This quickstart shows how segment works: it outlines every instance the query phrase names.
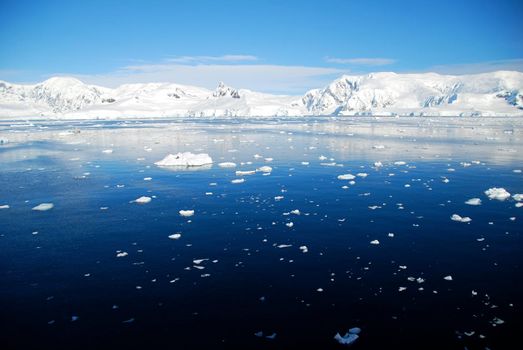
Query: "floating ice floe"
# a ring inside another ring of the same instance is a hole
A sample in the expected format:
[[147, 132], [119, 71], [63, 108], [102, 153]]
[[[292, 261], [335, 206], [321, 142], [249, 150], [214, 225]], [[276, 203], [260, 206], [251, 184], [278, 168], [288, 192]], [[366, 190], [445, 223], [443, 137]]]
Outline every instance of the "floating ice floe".
[[279, 201], [284, 199], [284, 196], [275, 196], [274, 199], [275, 201]]
[[11, 207], [8, 205], [0, 205], [0, 209], [8, 209]]
[[132, 201], [138, 204], [146, 204], [150, 202], [151, 202], [152, 198], [147, 196], [142, 196]]
[[234, 184], [239, 184], [245, 182], [245, 179], [241, 178], [239, 179], [235, 179], [231, 180], [231, 183]]
[[296, 209], [291, 211], [290, 212], [290, 213], [295, 215], [299, 215], [301, 214], [300, 210]]
[[374, 162], [374, 167], [379, 168], [379, 167], [383, 167], [383, 163], [380, 161], [376, 161], [378, 162]]
[[186, 217], [190, 217], [194, 215], [194, 210], [180, 210], [179, 213], [181, 216]]
[[359, 335], [357, 335], [361, 332], [361, 328], [356, 327], [349, 329], [349, 331], [343, 336], [341, 336], [338, 332], [334, 337], [334, 339], [339, 343], [343, 345], [350, 345], [354, 343], [359, 337]]
[[451, 281], [453, 280], [452, 276], [450, 275], [447, 276], [446, 277], [445, 275], [444, 280]]
[[120, 252], [116, 254], [116, 257], [124, 257], [128, 256], [128, 253], [126, 252]]
[[369, 175], [366, 173], [357, 173], [356, 176], [363, 178], [367, 177]]
[[302, 246], [299, 247], [299, 248], [302, 252], [303, 253], [307, 253], [308, 251], [308, 247], [304, 245]]
[[503, 201], [510, 197], [510, 193], [503, 188], [498, 188], [494, 187], [489, 189], [484, 192], [489, 198], [490, 199], [497, 199], [495, 200]]
[[405, 165], [406, 165], [406, 162], [404, 161], [397, 161], [393, 163], [396, 165], [400, 165], [398, 166]]
[[54, 205], [53, 203], [42, 203], [32, 208], [32, 210], [39, 211], [46, 211], [51, 209], [55, 206]]
[[142, 179], [145, 181], [151, 181], [152, 179], [152, 177], [146, 177]]
[[514, 194], [512, 197], [514, 200], [520, 202], [518, 201], [523, 201], [523, 194], [521, 194], [517, 193], [519, 194]]
[[170, 239], [176, 240], [180, 238], [181, 238], [181, 234], [179, 233], [174, 233], [176, 234], [172, 234], [167, 237]]
[[370, 244], [375, 245], [379, 245], [380, 244], [379, 240], [375, 239], [376, 240], [372, 240], [370, 243]]
[[354, 180], [356, 177], [354, 175], [350, 174], [341, 174], [343, 175], [338, 175], [337, 179], [338, 178], [340, 180]]
[[102, 151], [102, 153], [109, 154], [113, 153], [113, 150], [111, 149], [106, 149]]
[[237, 176], [254, 175], [256, 172], [255, 170], [251, 170], [249, 171], [236, 171], [235, 174]]
[[287, 227], [291, 228], [295, 225], [294, 224], [293, 222], [289, 222], [285, 224]]
[[171, 167], [192, 167], [208, 165], [213, 163], [212, 158], [208, 154], [204, 153], [198, 154], [194, 154], [190, 152], [182, 152], [184, 153], [170, 154], [161, 160], [154, 164], [158, 166]]
[[465, 203], [465, 204], [475, 206], [481, 205], [481, 199], [479, 198], [472, 198], [468, 200]]
[[457, 214], [453, 214], [451, 217], [451, 220], [459, 222], [466, 223], [470, 222], [473, 220], [469, 217], [461, 217], [461, 216]]
[[233, 162], [221, 162], [223, 163], [219, 163], [218, 166], [222, 168], [233, 168], [237, 166], [237, 164]]
[[286, 244], [279, 244], [281, 245], [277, 245], [276, 247], [281, 249], [282, 248], [287, 248], [292, 247], [292, 245]]
[[304, 161], [303, 162], [302, 160], [301, 165], [308, 165], [311, 163]]
[[272, 172], [272, 167], [268, 166], [263, 166], [261, 167], [256, 169], [257, 172], [270, 173]]

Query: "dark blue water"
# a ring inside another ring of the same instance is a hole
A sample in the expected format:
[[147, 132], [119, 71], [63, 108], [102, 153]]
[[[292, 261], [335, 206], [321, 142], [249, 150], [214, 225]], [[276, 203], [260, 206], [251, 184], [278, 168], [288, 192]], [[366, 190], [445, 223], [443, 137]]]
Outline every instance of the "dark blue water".
[[[228, 123], [224, 120], [201, 122], [123, 123], [98, 126], [61, 123], [27, 127], [3, 126], [2, 135], [11, 141], [0, 148], [0, 205], [10, 205], [0, 211], [0, 315], [2, 348], [164, 348], [185, 349], [216, 348], [306, 348], [317, 349], [344, 348], [332, 338], [338, 332], [343, 334], [353, 326], [363, 330], [353, 347], [361, 349], [393, 348], [497, 349], [510, 348], [523, 330], [522, 316], [523, 234], [520, 209], [514, 199], [489, 200], [483, 192], [492, 187], [503, 187], [512, 194], [523, 193], [522, 158], [521, 135], [496, 122], [482, 129], [443, 125], [437, 128], [408, 122], [398, 132], [397, 122], [346, 123], [335, 121], [272, 123]], [[159, 168], [152, 164], [168, 153], [206, 151], [216, 161], [211, 169], [175, 171]], [[253, 170], [263, 165], [272, 166], [272, 174], [243, 176], [246, 182], [232, 185], [235, 170]], [[338, 174], [368, 173], [368, 177], [357, 177], [353, 185], [337, 179]], [[53, 210], [38, 212], [30, 209], [43, 202], [55, 203]], [[473, 218], [469, 224], [450, 220], [452, 213]], [[236, 161], [238, 168], [222, 169], [216, 164], [223, 161]], [[141, 196], [152, 196], [152, 202], [142, 205], [130, 202]], [[195, 209], [195, 215], [187, 219], [177, 212], [182, 209]], [[483, 200], [479, 207], [463, 203], [474, 196]], [[174, 233], [182, 233], [177, 241], [167, 237]], [[275, 158], [270, 163], [252, 155]], [[374, 168], [374, 161], [381, 161], [384, 167]], [[115, 150], [110, 154], [100, 152], [107, 148]], [[264, 338], [253, 335], [262, 330]], [[121, 250], [129, 255], [116, 257]], [[276, 333], [274, 340], [264, 337]], [[300, 215], [289, 213], [298, 208]]]

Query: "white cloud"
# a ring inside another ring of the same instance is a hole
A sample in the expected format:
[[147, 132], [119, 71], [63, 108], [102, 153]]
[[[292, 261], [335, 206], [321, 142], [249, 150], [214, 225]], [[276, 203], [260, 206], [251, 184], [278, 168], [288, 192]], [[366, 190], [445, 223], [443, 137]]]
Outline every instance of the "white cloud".
[[258, 60], [258, 57], [251, 55], [234, 55], [228, 54], [230, 55], [214, 56], [179, 56], [166, 59], [166, 62], [187, 64], [192, 63], [218, 62], [244, 62], [248, 61], [252, 62]]
[[495, 60], [483, 62], [460, 64], [439, 65], [431, 67], [423, 71], [428, 71], [443, 74], [451, 74], [455, 75], [470, 74], [483, 73], [502, 70], [517, 71], [523, 72], [523, 58], [518, 59]]
[[163, 63], [159, 64], [148, 64], [127, 66], [116, 71], [105, 74], [91, 75], [72, 74], [86, 83], [112, 87], [127, 83], [168, 82], [205, 87], [213, 90], [219, 81], [223, 81], [227, 84], [237, 88], [246, 88], [258, 91], [289, 94], [301, 94], [310, 89], [324, 86], [342, 74], [347, 73], [347, 70], [343, 69], [325, 67], [295, 66], [252, 64], [194, 64]]
[[396, 60], [388, 58], [343, 58], [325, 57], [325, 61], [329, 63], [354, 65], [377, 66], [389, 65], [396, 62]]

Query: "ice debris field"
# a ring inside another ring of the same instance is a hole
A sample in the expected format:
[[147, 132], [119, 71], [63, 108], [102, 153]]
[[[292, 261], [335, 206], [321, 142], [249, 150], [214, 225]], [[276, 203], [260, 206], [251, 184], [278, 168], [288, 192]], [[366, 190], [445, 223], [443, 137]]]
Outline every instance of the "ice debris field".
[[315, 118], [244, 120], [72, 121], [0, 122], [0, 202], [0, 292], [2, 343], [10, 347], [30, 346], [153, 347], [169, 342], [175, 348], [310, 348], [321, 349], [362, 348], [503, 348], [520, 339], [523, 249], [521, 218], [523, 211], [523, 122], [517, 118]]

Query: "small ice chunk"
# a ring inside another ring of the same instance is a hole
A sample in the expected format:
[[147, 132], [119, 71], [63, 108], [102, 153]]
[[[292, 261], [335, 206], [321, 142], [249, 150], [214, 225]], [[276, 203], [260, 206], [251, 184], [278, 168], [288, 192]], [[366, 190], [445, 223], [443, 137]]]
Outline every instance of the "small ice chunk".
[[142, 196], [133, 201], [139, 204], [145, 204], [151, 202], [152, 198], [147, 196]]
[[343, 175], [338, 175], [337, 179], [338, 178], [340, 180], [354, 180], [356, 177], [354, 175], [350, 174], [341, 174]]
[[479, 198], [472, 198], [468, 200], [465, 203], [465, 204], [475, 206], [481, 205], [481, 199]]
[[165, 167], [174, 166], [180, 166], [187, 167], [208, 165], [213, 163], [212, 158], [208, 154], [204, 153], [198, 154], [194, 154], [190, 152], [185, 152], [181, 153], [174, 154], [169, 154], [164, 158], [154, 164], [160, 166], [167, 166]]
[[379, 167], [383, 167], [383, 163], [380, 161], [376, 161], [378, 162], [374, 162], [374, 167], [379, 168]]
[[323, 155], [320, 155], [318, 159], [321, 161], [323, 161], [327, 159], [328, 158]]
[[193, 263], [197, 265], [198, 265], [207, 260], [209, 260], [208, 258], [204, 258], [202, 259], [197, 259], [193, 260]]
[[445, 275], [444, 280], [451, 281], [453, 280], [452, 276], [450, 275], [447, 276], [446, 277]]
[[181, 238], [181, 234], [179, 233], [174, 233], [176, 234], [172, 234], [167, 237], [174, 240], [180, 239], [178, 238]]
[[495, 199], [500, 201], [504, 201], [506, 199], [510, 197], [510, 193], [508, 192], [503, 188], [499, 188], [493, 187], [494, 188], [490, 188], [484, 192], [489, 198], [490, 199]]
[[222, 168], [233, 168], [237, 166], [237, 164], [233, 162], [221, 162], [223, 163], [219, 163], [218, 166]]
[[151, 181], [152, 179], [152, 177], [146, 177], [142, 179], [145, 181]]
[[457, 214], [453, 214], [451, 217], [451, 220], [459, 222], [466, 223], [470, 222], [473, 220], [469, 217], [461, 217], [461, 216]]
[[254, 170], [250, 170], [252, 171], [236, 171], [235, 174], [237, 176], [254, 175], [257, 172]]
[[351, 334], [360, 334], [361, 332], [361, 328], [357, 327], [354, 327], [348, 330], [350, 331], [347, 331]]
[[300, 246], [299, 248], [302, 252], [303, 253], [307, 253], [308, 251], [308, 250], [307, 246], [303, 245], [304, 246]]
[[287, 227], [292, 228], [294, 226], [293, 222], [289, 222], [285, 224]]
[[111, 149], [106, 149], [102, 151], [102, 153], [109, 154], [113, 153], [113, 150]]
[[116, 254], [116, 258], [117, 256], [118, 258], [128, 256], [128, 253], [126, 252], [120, 252]]
[[267, 339], [274, 340], [276, 338], [277, 334], [275, 333], [274, 333], [271, 335], [266, 336]]
[[0, 209], [8, 209], [11, 207], [8, 205], [0, 205]]
[[514, 194], [512, 197], [514, 200], [520, 202], [518, 201], [523, 201], [523, 194], [521, 194], [517, 193], [519, 194]]
[[354, 343], [359, 337], [357, 334], [347, 333], [343, 336], [341, 336], [338, 332], [334, 337], [335, 340], [339, 343], [343, 345], [350, 345]]
[[275, 201], [279, 201], [285, 198], [283, 197], [285, 196], [275, 196], [274, 199]]
[[300, 210], [296, 209], [291, 211], [290, 212], [290, 213], [296, 215], [300, 215], [300, 213], [301, 215]]
[[406, 165], [406, 162], [404, 161], [397, 161], [393, 163], [396, 165], [401, 165], [399, 166], [403, 165]]
[[276, 247], [281, 249], [282, 248], [287, 248], [292, 247], [292, 245], [286, 244], [279, 244], [281, 245], [277, 245]]
[[257, 337], [263, 337], [263, 333], [264, 332], [260, 331], [253, 334]]
[[54, 205], [53, 203], [42, 203], [32, 208], [32, 210], [39, 211], [46, 211], [51, 209], [55, 206]]
[[268, 173], [272, 172], [272, 167], [268, 166], [263, 166], [261, 167], [256, 169], [256, 171], [266, 173]]
[[408, 287], [401, 287], [401, 285], [398, 289], [399, 292], [405, 291], [407, 288]]
[[179, 213], [181, 216], [186, 217], [190, 217], [194, 215], [194, 210], [180, 210]]
[[239, 184], [245, 182], [245, 179], [241, 178], [239, 179], [235, 179], [231, 180], [231, 183], [234, 184]]
[[369, 175], [366, 173], [357, 173], [356, 176], [363, 178], [367, 177]]
[[379, 245], [380, 244], [379, 240], [375, 239], [376, 240], [372, 240], [370, 243], [370, 244], [375, 245]]
[[304, 166], [311, 164], [309, 162], [303, 161], [302, 160], [301, 165], [306, 165]]

